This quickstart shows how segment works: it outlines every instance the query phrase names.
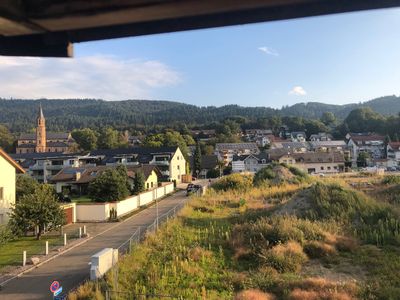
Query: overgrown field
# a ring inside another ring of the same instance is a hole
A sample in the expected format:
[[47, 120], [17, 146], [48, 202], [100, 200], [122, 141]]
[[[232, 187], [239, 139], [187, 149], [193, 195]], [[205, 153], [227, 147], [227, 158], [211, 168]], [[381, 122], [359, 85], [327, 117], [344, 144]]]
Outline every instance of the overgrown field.
[[[374, 198], [352, 188], [342, 180], [322, 179], [311, 179], [297, 170], [281, 166], [274, 166], [253, 176], [231, 175], [222, 179], [204, 197], [192, 199], [177, 218], [164, 225], [158, 233], [150, 236], [119, 262], [117, 269], [107, 274], [105, 283], [88, 283], [80, 287], [77, 292], [70, 295], [70, 299], [102, 299], [102, 290], [119, 291], [111, 293], [112, 299], [162, 299], [162, 295], [171, 296], [175, 299], [382, 299], [400, 299], [400, 231], [398, 207], [389, 201], [378, 201]], [[391, 186], [397, 184], [394, 179], [390, 179]]]

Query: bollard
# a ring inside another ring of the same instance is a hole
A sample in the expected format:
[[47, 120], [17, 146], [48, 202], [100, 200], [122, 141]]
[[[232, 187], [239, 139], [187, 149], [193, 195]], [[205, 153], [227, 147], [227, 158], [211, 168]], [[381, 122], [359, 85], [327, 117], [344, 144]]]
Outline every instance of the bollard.
[[48, 241], [46, 241], [45, 246], [45, 255], [48, 255], [49, 253], [49, 245]]
[[68, 245], [67, 244], [67, 236], [65, 232], [64, 234], [64, 246]]
[[79, 227], [79, 238], [83, 237], [82, 236], [82, 229], [83, 228]]
[[86, 232], [87, 234], [86, 229], [86, 225], [84, 225], [83, 228], [83, 233], [86, 237]]
[[23, 251], [23, 260], [22, 265], [25, 266], [26, 264], [26, 251]]

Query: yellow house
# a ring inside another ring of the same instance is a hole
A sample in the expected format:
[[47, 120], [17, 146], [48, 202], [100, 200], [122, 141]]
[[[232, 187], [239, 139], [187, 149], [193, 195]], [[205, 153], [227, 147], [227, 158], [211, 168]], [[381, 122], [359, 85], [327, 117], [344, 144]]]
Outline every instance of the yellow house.
[[186, 161], [179, 147], [177, 147], [175, 152], [172, 157], [170, 161], [169, 168], [169, 177], [171, 181], [175, 180], [178, 184], [182, 182], [182, 175], [186, 175]]
[[16, 191], [16, 173], [25, 173], [24, 169], [17, 163], [6, 153], [0, 148], [0, 224], [6, 224], [8, 221], [8, 214], [11, 210], [11, 208], [15, 205]]

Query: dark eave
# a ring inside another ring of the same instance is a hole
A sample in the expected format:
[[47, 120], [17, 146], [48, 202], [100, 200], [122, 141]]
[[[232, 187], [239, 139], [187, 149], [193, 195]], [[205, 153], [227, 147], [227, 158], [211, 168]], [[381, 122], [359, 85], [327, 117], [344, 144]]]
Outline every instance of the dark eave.
[[79, 42], [180, 31], [270, 21], [372, 9], [400, 6], [400, 0], [244, 0], [115, 0], [111, 1], [97, 0], [1, 0], [0, 5], [0, 55], [72, 57], [72, 44]]

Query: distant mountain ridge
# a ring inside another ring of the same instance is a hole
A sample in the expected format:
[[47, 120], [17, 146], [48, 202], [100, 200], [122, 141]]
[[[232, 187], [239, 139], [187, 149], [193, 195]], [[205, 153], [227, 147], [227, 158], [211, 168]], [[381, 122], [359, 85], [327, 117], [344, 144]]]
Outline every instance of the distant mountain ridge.
[[212, 106], [204, 107], [170, 101], [142, 100], [109, 101], [90, 99], [66, 99], [58, 100], [40, 99], [36, 100], [0, 99], [0, 123], [4, 123], [14, 132], [26, 132], [34, 129], [39, 102], [43, 105], [48, 129], [56, 131], [71, 130], [75, 128], [113, 126], [118, 129], [145, 126], [169, 125], [180, 122], [190, 125], [206, 125], [223, 120], [228, 117], [236, 116], [254, 119], [277, 115], [284, 116], [295, 116], [313, 119], [319, 119], [324, 112], [330, 111], [335, 114], [337, 118], [344, 119], [352, 110], [362, 107], [369, 107], [375, 111], [384, 115], [394, 115], [400, 112], [400, 97], [394, 96], [386, 96], [362, 103], [341, 105], [334, 105], [315, 102], [301, 103], [279, 109], [264, 107], [244, 107], [236, 105], [227, 105], [219, 107]]

